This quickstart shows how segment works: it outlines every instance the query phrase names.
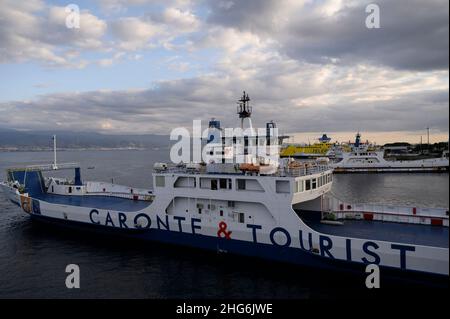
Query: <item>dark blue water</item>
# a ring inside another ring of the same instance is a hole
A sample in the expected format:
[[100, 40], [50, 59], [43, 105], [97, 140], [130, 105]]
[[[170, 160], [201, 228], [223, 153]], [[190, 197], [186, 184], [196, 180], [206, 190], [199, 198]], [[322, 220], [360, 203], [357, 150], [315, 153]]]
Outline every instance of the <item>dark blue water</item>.
[[[271, 263], [249, 258], [219, 255], [195, 250], [81, 232], [69, 231], [32, 222], [20, 209], [6, 201], [0, 192], [0, 298], [216, 298], [294, 298], [327, 297], [339, 295], [343, 288], [356, 290], [364, 288], [364, 277], [350, 277], [346, 275], [320, 272], [282, 264]], [[348, 201], [373, 202], [418, 206], [449, 207], [449, 174], [359, 174], [335, 176], [333, 191], [337, 196]], [[80, 162], [85, 180], [98, 180], [109, 181], [113, 179], [115, 183], [151, 188], [151, 170], [154, 162], [167, 161], [168, 149], [148, 151], [67, 151], [58, 153], [59, 162]], [[4, 179], [4, 168], [13, 166], [48, 163], [52, 160], [52, 152], [18, 152], [0, 153], [0, 179]], [[73, 263], [79, 265], [81, 270], [81, 289], [67, 289], [65, 285], [65, 266]], [[95, 165], [95, 170], [86, 168]]]

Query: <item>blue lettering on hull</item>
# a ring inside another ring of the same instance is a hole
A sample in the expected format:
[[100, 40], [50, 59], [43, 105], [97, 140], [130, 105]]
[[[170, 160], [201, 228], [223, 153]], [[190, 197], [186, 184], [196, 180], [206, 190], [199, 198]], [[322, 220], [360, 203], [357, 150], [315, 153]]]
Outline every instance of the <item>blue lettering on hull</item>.
[[[312, 239], [312, 233], [305, 234], [299, 229], [299, 244], [300, 248], [292, 247], [292, 239], [290, 233], [284, 228], [279, 226], [272, 229], [269, 234], [271, 245], [258, 242], [258, 231], [262, 229], [262, 225], [248, 224], [245, 226], [251, 231], [253, 241], [248, 243], [272, 246], [279, 249], [285, 248], [303, 251], [309, 253], [316, 253], [322, 257], [329, 259], [336, 259], [332, 252], [333, 250], [333, 241], [331, 237], [324, 235], [319, 235], [319, 246], [318, 250], [313, 248]], [[132, 220], [134, 228], [143, 230], [147, 229], [156, 230], [166, 233], [174, 238], [174, 243], [184, 244], [176, 241], [177, 234], [196, 236], [201, 236], [203, 239], [208, 238], [216, 240], [218, 239], [211, 236], [205, 236], [198, 233], [201, 227], [199, 218], [191, 218], [190, 225], [187, 229], [183, 229], [183, 222], [187, 218], [180, 216], [171, 216], [178, 226], [178, 229], [170, 229], [169, 216], [166, 214], [164, 219], [156, 215], [156, 227], [151, 229], [152, 221], [150, 217], [144, 213], [139, 213]], [[362, 246], [362, 251], [366, 255], [359, 260], [354, 260], [352, 256], [352, 239], [346, 238], [345, 243], [345, 261], [350, 262], [356, 262], [366, 264], [381, 264], [381, 257], [377, 252], [379, 245], [372, 241], [365, 241]], [[92, 209], [89, 214], [90, 222], [95, 225], [99, 225], [112, 228], [129, 229], [130, 227], [127, 223], [127, 216], [123, 213], [117, 213], [118, 226], [114, 224], [113, 219], [110, 212], [107, 212], [102, 223], [102, 218], [98, 210]], [[403, 269], [407, 269], [407, 252], [415, 252], [415, 246], [400, 244], [391, 244], [391, 250], [398, 251], [399, 257], [399, 268]], [[221, 240], [220, 242], [244, 242], [240, 240], [229, 240], [225, 241]]]

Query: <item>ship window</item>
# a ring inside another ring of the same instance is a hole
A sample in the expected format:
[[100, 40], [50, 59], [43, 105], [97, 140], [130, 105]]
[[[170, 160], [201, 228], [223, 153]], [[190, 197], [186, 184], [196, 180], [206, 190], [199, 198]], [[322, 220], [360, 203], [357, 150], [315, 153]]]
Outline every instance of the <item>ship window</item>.
[[306, 183], [305, 187], [306, 191], [310, 190], [311, 188], [311, 179], [310, 181], [309, 179], [305, 181]]
[[245, 222], [245, 218], [244, 213], [239, 213], [239, 223], [244, 223]]
[[155, 179], [155, 183], [157, 187], [165, 187], [165, 177], [163, 176], [156, 176]]
[[222, 189], [226, 189], [227, 187], [227, 179], [220, 179], [220, 188]]
[[68, 190], [69, 193], [72, 193], [72, 187], [69, 187]]
[[228, 207], [230, 207], [234, 208], [235, 206], [235, 202], [233, 201], [228, 201]]
[[246, 186], [245, 179], [237, 179], [237, 189], [240, 190], [245, 190], [245, 184]]
[[291, 193], [293, 188], [293, 186], [291, 186], [290, 182], [286, 180], [277, 180], [276, 183], [276, 193]]
[[301, 181], [297, 181], [297, 187], [296, 191], [298, 192], [302, 192], [304, 187], [303, 184], [303, 180], [299, 180]]
[[211, 180], [211, 190], [215, 190], [219, 189], [217, 187], [217, 180], [213, 179], [215, 180]]
[[220, 210], [220, 215], [222, 218], [223, 214], [223, 210]]
[[196, 178], [194, 177], [178, 177], [175, 182], [174, 184], [174, 188], [195, 188], [196, 186]]
[[312, 189], [316, 189], [317, 185], [317, 181], [314, 177], [314, 179], [312, 179]]

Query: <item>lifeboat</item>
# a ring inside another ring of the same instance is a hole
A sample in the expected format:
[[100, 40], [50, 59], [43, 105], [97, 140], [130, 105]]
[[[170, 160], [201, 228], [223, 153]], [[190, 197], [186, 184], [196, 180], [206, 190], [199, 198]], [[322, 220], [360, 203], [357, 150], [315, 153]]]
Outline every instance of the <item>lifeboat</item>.
[[243, 163], [239, 165], [239, 169], [242, 171], [257, 172], [261, 171], [260, 170], [260, 165], [256, 165], [251, 163]]
[[294, 160], [288, 163], [288, 165], [289, 168], [301, 168], [305, 167], [305, 164], [302, 163]]

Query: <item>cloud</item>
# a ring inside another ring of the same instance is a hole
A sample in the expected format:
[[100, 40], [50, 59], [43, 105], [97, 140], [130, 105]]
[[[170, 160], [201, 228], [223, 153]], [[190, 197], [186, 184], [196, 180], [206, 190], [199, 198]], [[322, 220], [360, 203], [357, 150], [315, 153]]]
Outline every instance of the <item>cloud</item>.
[[187, 79], [157, 82], [153, 89], [107, 91], [109, 90], [74, 93], [46, 94], [30, 101], [13, 101], [0, 104], [0, 112], [5, 119], [4, 126], [9, 127], [33, 129], [45, 129], [49, 127], [80, 131], [108, 131], [126, 133], [169, 133], [172, 128], [179, 126], [191, 127], [191, 119], [202, 119], [206, 121], [211, 117], [220, 118], [225, 125], [236, 126], [238, 121], [235, 117], [235, 102], [243, 89], [249, 92], [252, 99], [254, 123], [259, 127], [269, 120], [275, 120], [284, 132], [303, 131], [355, 131], [359, 129], [365, 131], [412, 131], [428, 126], [443, 132], [448, 131], [448, 72], [436, 71], [429, 73], [388, 70], [379, 67], [359, 65], [344, 70], [340, 67], [332, 64], [326, 65], [309, 64], [269, 53], [262, 56], [254, 52], [237, 52], [233, 59], [219, 64], [220, 68], [210, 74]]
[[[108, 21], [101, 19], [87, 10], [80, 10], [80, 28], [66, 28], [66, 19], [68, 15], [65, 7], [47, 5], [41, 1], [31, 0], [26, 5], [10, 0], [2, 0], [2, 10], [0, 14], [0, 63], [20, 63], [30, 61], [36, 61], [46, 66], [58, 67], [83, 68], [89, 63], [104, 66], [109, 66], [120, 60], [114, 57], [118, 52], [163, 47], [169, 48], [173, 47], [170, 43], [180, 35], [196, 31], [200, 24], [196, 16], [189, 10], [188, 4], [182, 3], [181, 7], [167, 7], [154, 14], [143, 14], [139, 17], [133, 16], [112, 18]], [[84, 53], [92, 51], [111, 55], [97, 60], [92, 59], [88, 61], [81, 58]], [[130, 5], [146, 5], [157, 1], [133, 0]], [[103, 5], [108, 6], [123, 5], [123, 1], [104, 1]]]
[[[192, 119], [220, 118], [225, 125], [235, 126], [235, 101], [243, 89], [249, 91], [254, 107], [254, 123], [262, 127], [267, 120], [275, 120], [285, 132], [304, 131], [412, 131], [428, 126], [443, 132], [448, 131], [448, 3], [441, 1], [378, 1], [381, 11], [381, 30], [365, 29], [365, 2], [358, 0], [341, 1], [249, 0], [201, 1], [200, 5], [207, 4], [210, 12], [187, 1], [172, 1], [164, 5], [151, 1], [137, 0], [131, 4], [138, 6], [150, 5], [153, 10], [141, 12], [139, 16], [113, 17], [105, 21], [83, 10], [82, 29], [75, 31], [60, 28], [63, 16], [60, 7], [47, 6], [37, 0], [19, 4], [10, 2], [0, 14], [0, 58], [3, 63], [34, 60], [57, 66], [78, 66], [95, 65], [110, 67], [119, 61], [140, 59], [151, 60], [148, 50], [156, 50], [161, 67], [190, 78], [153, 82], [151, 88], [57, 93], [41, 95], [28, 101], [14, 100], [0, 103], [1, 125], [9, 128], [46, 129], [53, 127], [69, 130], [132, 133], [167, 133], [175, 126], [190, 126]], [[109, 54], [83, 61], [84, 53], [90, 50]], [[123, 0], [106, 0], [104, 5], [123, 6]], [[175, 59], [163, 59], [170, 49]], [[123, 69], [118, 77], [133, 76]]]
[[128, 7], [131, 6], [141, 6], [158, 3], [160, 1], [156, 0], [99, 0], [100, 7], [107, 13], [121, 13], [126, 12]]
[[103, 67], [107, 67], [111, 66], [116, 62], [123, 59], [125, 57], [125, 53], [123, 52], [117, 52], [110, 58], [101, 59], [97, 62], [98, 64], [99, 65]]
[[168, 25], [174, 28], [178, 28], [184, 32], [192, 32], [197, 30], [200, 24], [199, 20], [197, 18], [193, 13], [188, 10], [182, 10], [178, 8], [171, 7], [164, 9], [163, 16], [163, 21]]
[[448, 1], [440, 0], [423, 1], [419, 0], [410, 0], [394, 1], [382, 0], [375, 2], [380, 6], [381, 29], [366, 29], [365, 24], [366, 15], [365, 8], [371, 1], [324, 1], [317, 2], [291, 1], [281, 4], [275, 0], [254, 1], [250, 0], [232, 0], [233, 5], [224, 6], [222, 1], [208, 1], [211, 11], [208, 21], [214, 25], [221, 25], [243, 31], [248, 31], [263, 37], [270, 38], [280, 44], [280, 50], [292, 58], [302, 61], [317, 63], [326, 63], [333, 61], [343, 64], [368, 63], [400, 69], [417, 70], [439, 70], [448, 69], [449, 7]]
[[177, 61], [169, 63], [168, 68], [170, 70], [171, 70], [182, 73], [188, 71], [191, 67], [191, 66], [188, 62]]
[[122, 18], [116, 21], [112, 22], [111, 26], [112, 32], [118, 39], [120, 41], [118, 45], [121, 49], [128, 50], [134, 50], [142, 48], [150, 45], [150, 40], [160, 32], [162, 31], [159, 26], [150, 22], [134, 17], [129, 17], [125, 18]]
[[191, 44], [191, 49], [194, 50], [207, 47], [214, 48], [219, 48], [225, 50], [224, 54], [232, 54], [240, 50], [253, 48], [260, 49], [269, 45], [269, 42], [262, 39], [257, 35], [247, 31], [240, 31], [233, 28], [214, 26], [209, 28], [207, 32], [198, 37], [191, 38], [194, 40]]
[[99, 49], [103, 46], [101, 39], [106, 30], [106, 23], [87, 11], [82, 11], [80, 17], [80, 28], [68, 29], [65, 24], [66, 13], [64, 7], [46, 6], [41, 1], [29, 0], [26, 4], [15, 1], [2, 0], [2, 9], [0, 13], [0, 63], [18, 63], [33, 60], [41, 62], [48, 66], [81, 67], [86, 66], [86, 61], [72, 59], [77, 56], [72, 55], [75, 49]]
[[102, 39], [107, 29], [107, 23], [86, 11], [80, 11], [80, 28], [66, 28], [66, 18], [68, 14], [65, 9], [65, 7], [50, 7], [48, 10], [48, 16], [45, 24], [40, 31], [45, 42], [57, 45], [70, 46], [86, 49], [99, 49], [103, 46]]

